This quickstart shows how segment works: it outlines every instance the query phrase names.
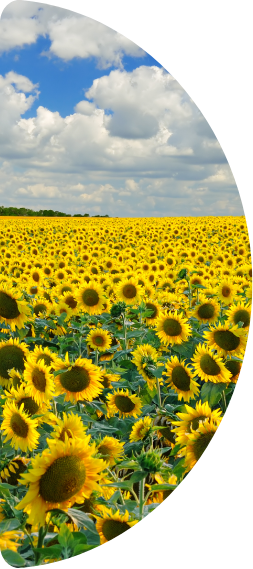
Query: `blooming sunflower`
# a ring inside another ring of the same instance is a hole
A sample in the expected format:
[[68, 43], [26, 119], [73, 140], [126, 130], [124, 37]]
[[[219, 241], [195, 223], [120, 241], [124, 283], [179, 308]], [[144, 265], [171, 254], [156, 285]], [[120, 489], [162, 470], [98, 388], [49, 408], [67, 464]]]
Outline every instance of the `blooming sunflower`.
[[107, 351], [110, 347], [112, 343], [112, 339], [111, 336], [107, 330], [103, 330], [102, 328], [96, 328], [91, 330], [86, 339], [87, 344], [92, 348], [99, 351], [103, 352]]
[[35, 449], [38, 445], [39, 434], [37, 431], [38, 421], [29, 417], [28, 413], [23, 410], [23, 404], [19, 408], [13, 403], [7, 401], [4, 406], [3, 413], [4, 418], [1, 429], [6, 437], [4, 443], [11, 439], [11, 446], [24, 452]]
[[39, 360], [36, 364], [32, 358], [28, 358], [26, 364], [25, 362], [24, 379], [26, 382], [26, 387], [27, 391], [40, 406], [42, 403], [46, 403], [50, 401], [54, 393], [55, 388], [54, 385], [53, 377], [50, 373], [50, 368], [44, 364], [44, 360]]
[[133, 277], [129, 278], [126, 278], [119, 282], [116, 288], [116, 295], [118, 300], [124, 302], [128, 305], [137, 304], [141, 298], [142, 294], [144, 294], [144, 290], [142, 286], [138, 284], [137, 280]]
[[211, 349], [217, 350], [218, 354], [225, 357], [228, 355], [241, 357], [244, 353], [246, 345], [247, 339], [246, 331], [243, 329], [238, 327], [237, 325], [232, 327], [227, 323], [223, 325], [220, 321], [219, 324], [214, 326], [214, 328], [210, 328], [210, 331], [203, 332], [203, 337], [207, 342]]
[[2, 341], [0, 344], [0, 385], [7, 388], [12, 385], [12, 380], [9, 374], [9, 370], [15, 369], [23, 373], [25, 365], [25, 359], [29, 351], [27, 346], [24, 342], [20, 343], [18, 339], [11, 338], [7, 341]]
[[237, 381], [241, 370], [242, 364], [243, 363], [238, 360], [232, 359], [230, 359], [225, 362], [225, 366], [227, 370], [231, 373], [230, 380], [231, 382], [236, 383]]
[[98, 483], [101, 471], [106, 467], [106, 463], [100, 459], [92, 458], [96, 451], [95, 443], [89, 446], [90, 436], [88, 436], [83, 439], [68, 439], [64, 442], [58, 439], [57, 441], [48, 439], [48, 448], [31, 460], [31, 467], [28, 472], [22, 475], [22, 483], [29, 484], [29, 488], [26, 495], [17, 506], [18, 511], [23, 509], [29, 516], [27, 522], [31, 524], [44, 524], [47, 512], [53, 509], [58, 508], [65, 510], [73, 505], [75, 502], [82, 503], [84, 498], [88, 498], [94, 490], [99, 491]]
[[113, 511], [105, 507], [101, 507], [101, 513], [103, 517], [95, 516], [97, 520], [96, 528], [99, 534], [100, 538], [100, 543], [103, 544], [117, 537], [129, 529], [133, 526], [139, 522], [137, 520], [133, 521], [129, 521], [129, 512], [126, 510], [124, 514], [120, 514], [118, 509], [114, 514]]
[[156, 378], [154, 375], [152, 370], [156, 365], [158, 358], [158, 354], [155, 348], [148, 344], [139, 345], [131, 354], [133, 355], [132, 363], [136, 365], [138, 371], [147, 382], [149, 389], [153, 389], [156, 384]]
[[194, 368], [196, 373], [202, 380], [206, 382], [210, 381], [214, 383], [229, 383], [231, 375], [222, 360], [222, 358], [212, 352], [212, 350], [207, 346], [203, 344], [198, 344], [196, 351], [191, 359]]
[[14, 387], [11, 388], [7, 395], [9, 402], [14, 402], [19, 410], [22, 406], [23, 411], [28, 414], [29, 418], [36, 414], [37, 415], [41, 415], [41, 417], [38, 417], [38, 423], [40, 423], [47, 420], [48, 416], [47, 414], [48, 410], [48, 406], [44, 403], [40, 403], [36, 402], [34, 398], [30, 394], [27, 388], [26, 384], [23, 383], [15, 389]]
[[55, 439], [61, 440], [61, 441], [65, 442], [65, 438], [74, 439], [82, 439], [86, 437], [86, 433], [87, 427], [84, 426], [81, 417], [80, 417], [72, 412], [67, 414], [63, 411], [63, 419], [56, 417], [56, 424], [54, 427], [54, 432], [50, 435]]
[[186, 412], [177, 412], [177, 416], [179, 417], [180, 421], [170, 421], [176, 427], [172, 430], [176, 435], [176, 444], [180, 444], [181, 446], [185, 446], [188, 441], [188, 434], [198, 429], [200, 422], [207, 420], [212, 421], [217, 425], [219, 425], [222, 419], [221, 414], [221, 410], [219, 409], [212, 411], [209, 406], [208, 402], [201, 403], [199, 400], [196, 404], [195, 408], [185, 405]]
[[107, 416], [110, 417], [114, 416], [118, 412], [119, 416], [124, 418], [132, 416], [136, 418], [140, 415], [142, 406], [141, 400], [138, 396], [134, 394], [130, 394], [129, 389], [123, 390], [118, 389], [118, 390], [111, 393], [107, 395], [107, 405], [108, 411]]
[[67, 352], [65, 356], [65, 361], [58, 359], [56, 365], [56, 371], [61, 370], [66, 370], [65, 372], [55, 376], [56, 395], [63, 393], [65, 393], [66, 401], [78, 401], [82, 400], [91, 401], [95, 398], [102, 392], [103, 388], [101, 380], [100, 368], [92, 363], [90, 360], [81, 358], [79, 357], [74, 363], [70, 363]]
[[191, 470], [202, 455], [211, 441], [219, 426], [211, 420], [207, 419], [204, 421], [199, 423], [198, 429], [193, 431], [187, 435], [188, 440], [186, 446], [182, 450], [182, 454], [184, 457], [184, 465], [187, 471]]
[[208, 298], [203, 295], [199, 295], [199, 300], [200, 304], [196, 305], [192, 314], [192, 315], [203, 323], [212, 323], [217, 320], [219, 316], [220, 308], [218, 302], [212, 298]]
[[130, 442], [137, 442], [144, 439], [149, 433], [151, 429], [152, 421], [151, 417], [147, 416], [135, 423], [132, 428], [129, 439]]
[[7, 483], [14, 486], [17, 486], [20, 475], [26, 471], [28, 463], [29, 463], [29, 459], [20, 456], [16, 456], [15, 458], [8, 461], [4, 466], [0, 472], [0, 482]]
[[152, 311], [149, 316], [147, 316], [145, 317], [145, 321], [148, 326], [153, 326], [160, 313], [160, 307], [157, 301], [153, 300], [149, 300], [145, 302], [145, 310], [149, 310]]
[[241, 301], [236, 304], [231, 305], [229, 309], [226, 314], [228, 318], [228, 322], [232, 324], [232, 325], [236, 325], [240, 323], [238, 322], [243, 322], [243, 324], [242, 328], [247, 330], [249, 329], [251, 313], [251, 304], [249, 303], [245, 304], [245, 303]]
[[176, 344], [180, 344], [188, 339], [191, 331], [189, 324], [187, 324], [187, 319], [182, 317], [181, 314], [178, 314], [176, 309], [175, 313], [170, 311], [166, 314], [162, 314], [156, 321], [156, 327], [157, 331], [156, 333], [160, 340], [166, 345], [170, 344], [172, 345]]
[[193, 380], [194, 376], [189, 365], [185, 364], [185, 360], [180, 362], [177, 356], [171, 356], [170, 360], [166, 364], [166, 369], [163, 373], [166, 377], [166, 381], [171, 389], [177, 394], [179, 400], [183, 399], [184, 401], [188, 401], [195, 398], [199, 392], [199, 387], [197, 382]]
[[17, 552], [18, 547], [21, 545], [20, 540], [23, 536], [23, 532], [14, 530], [15, 531], [8, 531], [1, 533], [0, 534], [0, 551], [9, 550], [16, 552]]
[[88, 284], [81, 287], [80, 288], [76, 296], [78, 303], [78, 308], [84, 312], [86, 312], [91, 315], [97, 315], [102, 313], [103, 309], [103, 302], [105, 301], [105, 297], [103, 293], [103, 288], [96, 282], [90, 280]]
[[47, 347], [38, 346], [36, 345], [32, 353], [30, 354], [29, 355], [29, 359], [34, 361], [36, 363], [40, 363], [38, 362], [43, 361], [45, 365], [49, 367], [50, 368], [50, 372], [51, 374], [54, 370], [54, 365], [57, 361], [57, 357], [55, 353], [51, 352], [49, 348]]
[[217, 286], [216, 291], [216, 293], [218, 297], [223, 304], [227, 305], [232, 303], [237, 293], [237, 287], [230, 281], [226, 279], [225, 279], [221, 281], [221, 283]]
[[11, 330], [15, 331], [16, 327], [19, 329], [23, 328], [24, 324], [28, 319], [30, 314], [30, 309], [26, 302], [20, 299], [21, 293], [14, 288], [10, 287], [9, 284], [0, 284], [0, 322], [10, 325]]
[[97, 447], [97, 451], [100, 455], [102, 459], [106, 461], [108, 466], [113, 466], [118, 460], [122, 459], [122, 455], [124, 452], [124, 442], [119, 441], [113, 437], [105, 436], [99, 443]]

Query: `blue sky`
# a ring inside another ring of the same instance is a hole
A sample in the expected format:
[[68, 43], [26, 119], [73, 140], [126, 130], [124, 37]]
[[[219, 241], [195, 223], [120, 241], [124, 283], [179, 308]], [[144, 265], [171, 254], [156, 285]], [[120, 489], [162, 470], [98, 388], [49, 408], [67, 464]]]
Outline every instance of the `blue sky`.
[[173, 77], [156, 61], [128, 39], [102, 24], [73, 12], [48, 5], [17, 0], [5, 8], [0, 21], [0, 199], [3, 205], [27, 206], [35, 209], [50, 208], [71, 213], [107, 214], [114, 216], [242, 215], [243, 211], [238, 191], [225, 156], [209, 125], [194, 103]]

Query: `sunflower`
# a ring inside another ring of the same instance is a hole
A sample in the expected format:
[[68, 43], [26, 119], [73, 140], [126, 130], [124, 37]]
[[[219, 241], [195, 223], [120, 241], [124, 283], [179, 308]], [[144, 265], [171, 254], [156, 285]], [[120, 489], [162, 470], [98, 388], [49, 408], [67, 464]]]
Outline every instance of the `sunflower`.
[[15, 369], [20, 372], [23, 372], [25, 367], [25, 359], [29, 351], [27, 346], [24, 342], [20, 343], [18, 339], [11, 338], [7, 341], [0, 342], [0, 385], [9, 388], [12, 384], [12, 380], [9, 374], [9, 370]]
[[107, 407], [108, 411], [107, 416], [110, 417], [114, 416], [118, 412], [119, 416], [124, 418], [132, 416], [136, 418], [140, 415], [142, 406], [141, 400], [138, 396], [134, 394], [130, 394], [129, 389], [123, 390], [118, 389], [118, 390], [111, 393], [107, 395]]
[[88, 313], [90, 315], [97, 315], [102, 313], [103, 309], [103, 303], [105, 299], [101, 285], [100, 285], [94, 281], [90, 280], [88, 284], [81, 287], [80, 288], [76, 297], [78, 302], [78, 308], [84, 312]]
[[156, 384], [156, 378], [153, 372], [156, 366], [158, 358], [158, 354], [155, 348], [148, 344], [139, 345], [130, 355], [133, 355], [132, 363], [136, 365], [138, 371], [147, 382], [149, 389], [153, 390], [153, 389]]
[[24, 324], [28, 319], [30, 315], [30, 309], [26, 302], [20, 299], [21, 293], [17, 291], [13, 288], [8, 285], [0, 284], [0, 322], [10, 325], [11, 330], [15, 331], [16, 327], [19, 329], [23, 328]]
[[170, 360], [166, 364], [166, 371], [162, 374], [166, 376], [166, 382], [169, 386], [178, 396], [179, 400], [183, 399], [184, 401], [188, 401], [195, 398], [199, 392], [199, 387], [197, 382], [193, 380], [194, 376], [189, 365], [185, 364], [185, 360], [180, 362], [176, 356], [171, 356]]
[[53, 377], [50, 373], [50, 367], [45, 365], [44, 360], [39, 360], [36, 364], [32, 358], [28, 358], [26, 364], [25, 362], [24, 379], [26, 382], [26, 387], [27, 391], [34, 400], [40, 405], [49, 401], [50, 401], [54, 393], [54, 384]]
[[57, 316], [61, 316], [64, 312], [66, 314], [65, 319], [66, 322], [69, 321], [73, 314], [73, 311], [63, 299], [60, 299], [58, 303], [55, 306], [55, 313]]
[[203, 344], [198, 344], [196, 351], [191, 359], [195, 372], [200, 378], [202, 380], [206, 382], [210, 381], [214, 383], [229, 383], [231, 375], [223, 363], [222, 358], [212, 352], [212, 350], [207, 346]]
[[36, 317], [45, 317], [50, 308], [50, 304], [45, 298], [41, 298], [37, 297], [37, 298], [33, 300], [32, 304], [34, 313]]
[[20, 540], [24, 535], [23, 532], [14, 530], [15, 531], [8, 531], [1, 533], [0, 534], [0, 551], [9, 550], [16, 552], [17, 552], [18, 547], [21, 545]]
[[[22, 375], [21, 375], [19, 371], [18, 371], [13, 368], [13, 369], [9, 371], [9, 378], [11, 379], [12, 383], [12, 387], [16, 388], [15, 389], [19, 387], [23, 381]], [[9, 387], [10, 389], [10, 384]]]
[[99, 367], [93, 364], [90, 360], [81, 358], [79, 357], [75, 362], [70, 363], [67, 352], [65, 356], [65, 361], [58, 359], [56, 366], [56, 371], [61, 370], [66, 370], [65, 372], [58, 375], [56, 373], [55, 381], [56, 395], [58, 395], [65, 392], [66, 401], [70, 401], [75, 402], [84, 400], [91, 401], [95, 398], [102, 392], [103, 388], [100, 371]]
[[63, 411], [63, 419], [56, 417], [56, 424], [54, 427], [54, 431], [51, 435], [53, 438], [65, 442], [65, 438], [74, 439], [82, 439], [86, 437], [86, 433], [87, 427], [84, 426], [81, 417], [80, 417], [72, 412], [67, 414]]
[[[62, 299], [72, 311], [72, 314], [77, 314], [78, 312], [78, 311], [77, 307], [78, 303], [75, 297], [74, 293], [71, 292], [73, 291], [65, 291], [62, 293]], [[60, 301], [61, 299], [61, 298], [59, 299]]]
[[243, 363], [238, 360], [230, 359], [225, 362], [225, 368], [231, 373], [230, 380], [231, 382], [236, 383], [237, 381], [241, 370], [242, 364]]
[[218, 354], [225, 357], [228, 355], [241, 357], [245, 350], [247, 339], [246, 333], [244, 329], [238, 327], [237, 325], [232, 327], [228, 324], [224, 324], [224, 325], [220, 323], [213, 328], [210, 328], [210, 331], [203, 333], [204, 338], [207, 342], [211, 349], [217, 350]]
[[199, 295], [199, 300], [200, 304], [196, 305], [192, 315], [203, 323], [211, 323], [216, 322], [219, 316], [220, 308], [218, 302], [212, 298], [208, 298], [203, 295]]
[[11, 446], [24, 452], [35, 449], [38, 445], [39, 434], [36, 429], [38, 425], [38, 421], [35, 419], [31, 419], [28, 414], [23, 409], [23, 404], [19, 408], [14, 404], [7, 401], [4, 406], [3, 413], [4, 418], [1, 429], [6, 437], [4, 443], [11, 439]]
[[112, 343], [112, 340], [111, 336], [107, 330], [103, 330], [102, 328], [96, 328], [91, 330], [86, 339], [87, 344], [92, 348], [95, 350], [99, 350], [99, 351], [103, 352], [107, 351], [110, 347]]
[[180, 421], [170, 421], [176, 427], [172, 430], [176, 435], [176, 444], [180, 444], [181, 446], [185, 446], [188, 441], [188, 434], [198, 429], [200, 422], [207, 420], [212, 421], [217, 425], [219, 425], [222, 419], [221, 414], [221, 409], [213, 410], [213, 412], [209, 406], [208, 402], [201, 403], [199, 400], [196, 404], [195, 408], [185, 405], [186, 412], [177, 412], [177, 416], [179, 417]]
[[236, 304], [231, 305], [229, 309], [226, 314], [228, 318], [228, 322], [232, 324], [232, 325], [236, 325], [240, 323], [238, 322], [243, 322], [243, 324], [242, 328], [247, 330], [249, 329], [251, 313], [251, 307], [250, 303], [245, 304], [245, 303], [241, 301]]
[[136, 304], [138, 303], [144, 293], [144, 290], [142, 286], [137, 284], [138, 283], [134, 277], [124, 279], [117, 285], [116, 290], [116, 295], [118, 300], [124, 302], [129, 305]]
[[22, 383], [21, 385], [16, 388], [12, 387], [7, 395], [9, 401], [15, 403], [19, 410], [22, 406], [23, 411], [30, 417], [34, 415], [40, 415], [42, 416], [37, 418], [39, 424], [40, 423], [47, 420], [48, 416], [47, 414], [48, 410], [48, 406], [44, 403], [40, 403], [36, 402], [34, 398], [30, 394], [27, 388], [26, 384]]
[[145, 317], [145, 321], [148, 326], [153, 326], [156, 320], [159, 316], [160, 312], [160, 307], [156, 300], [149, 300], [145, 302], [145, 311], [150, 310], [148, 311], [152, 311], [149, 316], [147, 316]]
[[130, 442], [137, 442], [144, 439], [150, 433], [152, 424], [152, 420], [151, 417], [147, 416], [135, 423], [132, 428], [129, 439]]
[[119, 441], [113, 437], [105, 436], [99, 443], [97, 447], [97, 451], [102, 459], [105, 460], [108, 466], [112, 466], [116, 463], [121, 459], [124, 452], [124, 442]]
[[120, 514], [118, 509], [115, 514], [112, 510], [105, 507], [101, 507], [101, 511], [102, 517], [95, 516], [97, 520], [96, 529], [99, 534], [100, 538], [100, 544], [103, 544], [117, 537], [129, 529], [133, 526], [139, 522], [137, 520], [133, 521], [129, 521], [129, 512], [126, 510], [124, 514]]
[[176, 309], [175, 313], [170, 311], [166, 314], [162, 314], [156, 321], [156, 327], [157, 331], [156, 333], [160, 340], [166, 345], [170, 344], [172, 345], [176, 344], [180, 344], [188, 339], [191, 332], [191, 328], [187, 323], [187, 319], [183, 318], [181, 314], [178, 314]]
[[34, 361], [36, 363], [40, 363], [38, 362], [43, 361], [45, 365], [49, 367], [50, 369], [50, 373], [54, 372], [56, 361], [57, 363], [57, 357], [55, 353], [51, 352], [49, 348], [47, 347], [38, 346], [36, 345], [33, 351], [30, 355], [29, 359]]
[[216, 293], [218, 297], [223, 304], [227, 305], [232, 303], [237, 293], [237, 287], [227, 279], [223, 279], [219, 285], [216, 289]]
[[42, 453], [31, 460], [31, 467], [28, 472], [22, 475], [22, 483], [29, 484], [29, 488], [26, 495], [17, 506], [18, 511], [23, 509], [29, 516], [26, 523], [44, 525], [47, 512], [55, 508], [66, 510], [75, 503], [82, 503], [84, 498], [88, 498], [93, 491], [99, 491], [99, 481], [101, 471], [105, 469], [106, 463], [100, 459], [92, 458], [96, 452], [95, 442], [90, 446], [90, 435], [82, 439], [53, 440], [48, 439], [48, 447]]
[[16, 456], [15, 458], [8, 461], [4, 466], [0, 472], [0, 482], [9, 484], [14, 486], [18, 486], [18, 480], [21, 474], [25, 472], [29, 463], [29, 459], [20, 456]]
[[104, 389], [112, 388], [112, 382], [121, 380], [120, 379], [120, 376], [116, 374], [109, 373], [105, 370], [103, 370], [102, 372], [101, 370], [101, 375], [100, 379]]
[[211, 420], [207, 419], [205, 421], [199, 422], [198, 429], [193, 431], [187, 435], [188, 440], [186, 446], [182, 450], [182, 454], [184, 457], [184, 465], [187, 472], [193, 468], [196, 463], [202, 455], [211, 441], [219, 426]]

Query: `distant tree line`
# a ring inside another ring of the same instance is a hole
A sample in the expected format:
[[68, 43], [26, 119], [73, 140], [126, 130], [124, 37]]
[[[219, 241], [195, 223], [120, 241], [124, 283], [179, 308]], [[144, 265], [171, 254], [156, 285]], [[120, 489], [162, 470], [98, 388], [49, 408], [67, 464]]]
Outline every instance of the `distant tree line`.
[[[43, 210], [35, 211], [31, 209], [22, 207], [23, 208], [10, 207], [0, 206], [0, 216], [25, 216], [48, 217], [72, 217], [72, 215], [57, 211], [51, 210], [52, 209], [47, 210]], [[89, 217], [91, 216], [87, 213], [83, 214], [74, 214], [73, 217]], [[102, 216], [98, 215], [93, 216], [94, 217], [110, 217], [107, 215]]]

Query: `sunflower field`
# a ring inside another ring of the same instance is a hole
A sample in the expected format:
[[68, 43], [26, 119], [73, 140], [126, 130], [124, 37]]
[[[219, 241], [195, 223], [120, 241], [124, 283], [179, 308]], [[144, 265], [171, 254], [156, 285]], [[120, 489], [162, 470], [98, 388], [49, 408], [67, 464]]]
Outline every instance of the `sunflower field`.
[[252, 272], [249, 240], [245, 217], [165, 218], [144, 218], [26, 219], [4, 217], [0, 222], [0, 548], [5, 561], [15, 567], [27, 567], [46, 564], [81, 554], [115, 538], [143, 519], [174, 491], [192, 469], [211, 441], [225, 413], [239, 376], [246, 345], [251, 313]]

